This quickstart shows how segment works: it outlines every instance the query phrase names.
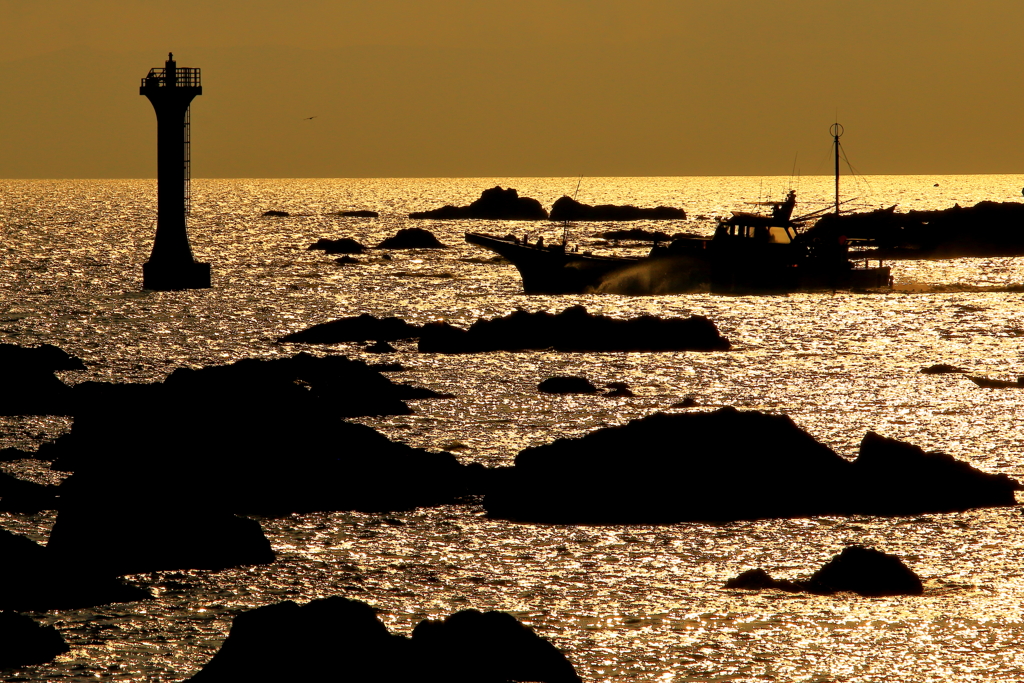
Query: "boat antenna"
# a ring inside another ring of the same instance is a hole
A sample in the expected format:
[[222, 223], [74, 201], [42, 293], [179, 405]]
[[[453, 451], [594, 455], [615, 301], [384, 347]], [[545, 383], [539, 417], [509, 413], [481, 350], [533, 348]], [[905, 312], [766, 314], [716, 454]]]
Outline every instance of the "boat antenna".
[[[568, 243], [568, 235], [569, 221], [568, 219], [563, 222], [563, 237], [562, 244], [567, 247]], [[582, 180], [583, 174], [579, 175], [577, 186], [574, 193], [573, 200], [575, 203], [578, 193]]]
[[838, 216], [840, 212], [840, 192], [839, 188], [840, 174], [840, 143], [839, 138], [844, 134], [844, 128], [840, 123], [836, 122], [830, 128], [830, 133], [833, 137], [833, 144], [835, 157], [835, 214]]
[[576, 201], [576, 200], [582, 179], [583, 175], [581, 174], [579, 177], [576, 189], [574, 193], [573, 200]]

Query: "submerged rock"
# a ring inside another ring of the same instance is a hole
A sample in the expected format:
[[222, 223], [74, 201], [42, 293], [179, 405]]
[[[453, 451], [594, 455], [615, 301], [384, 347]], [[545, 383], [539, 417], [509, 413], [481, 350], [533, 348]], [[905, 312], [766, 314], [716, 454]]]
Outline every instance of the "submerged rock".
[[583, 306], [575, 306], [556, 314], [545, 312], [529, 313], [520, 309], [505, 317], [488, 320], [478, 319], [467, 331], [443, 323], [432, 323], [423, 327], [418, 348], [423, 353], [468, 353], [503, 350], [508, 351], [553, 348], [559, 351], [587, 352], [604, 351], [670, 351], [674, 350], [715, 351], [728, 350], [731, 346], [710, 320], [701, 316], [663, 319], [647, 315], [625, 320], [589, 314]]
[[850, 514], [903, 515], [964, 510], [974, 507], [1015, 505], [1014, 493], [1021, 485], [1008, 477], [983, 473], [947, 455], [931, 453], [869, 433], [862, 444], [860, 458], [850, 463], [797, 427], [788, 417], [724, 408], [714, 412], [657, 414], [620, 426], [601, 429], [579, 438], [558, 440], [548, 445], [522, 450], [500, 484], [485, 497], [484, 504], [490, 516], [540, 523], [667, 523], [698, 520], [725, 520]]
[[304, 330], [279, 338], [278, 342], [329, 344], [348, 342], [359, 342], [367, 340], [390, 341], [420, 337], [422, 327], [407, 323], [396, 317], [377, 318], [369, 314], [362, 314], [356, 317], [349, 317], [315, 325]]
[[70, 651], [70, 649], [60, 634], [54, 627], [41, 624], [26, 616], [12, 612], [0, 611], [0, 670], [48, 662], [60, 655]]
[[866, 596], [923, 595], [923, 585], [919, 577], [896, 556], [887, 554], [871, 548], [855, 545], [846, 548], [818, 570], [808, 580], [775, 580], [763, 569], [749, 570], [726, 582], [725, 588], [752, 590], [775, 589], [791, 592], [807, 592], [817, 594], [832, 594], [838, 592], [852, 592]]
[[301, 605], [288, 601], [238, 614], [220, 651], [191, 679], [192, 683], [307, 681], [343, 680], [400, 683], [417, 680], [456, 683], [504, 683], [510, 681], [533, 681], [549, 683], [580, 683], [572, 665], [560, 652], [510, 615], [499, 612], [462, 611], [440, 622], [424, 620], [415, 628], [411, 638], [390, 634], [368, 604], [333, 596]]
[[641, 208], [630, 205], [599, 205], [593, 206], [581, 203], [564, 195], [553, 204], [550, 216], [551, 221], [621, 221], [644, 220], [682, 220], [686, 218], [686, 214], [684, 210], [677, 208], [661, 206], [654, 208]]
[[586, 378], [574, 376], [555, 376], [543, 380], [538, 386], [538, 390], [545, 393], [560, 394], [598, 393], [598, 389]]
[[39, 612], [59, 609], [64, 610], [77, 609], [116, 602], [131, 602], [150, 599], [151, 595], [145, 590], [126, 584], [115, 578], [114, 574], [77, 559], [72, 562], [25, 537], [0, 529], [0, 610], [14, 610]]
[[402, 228], [393, 236], [385, 239], [377, 245], [376, 249], [408, 249], [431, 248], [448, 248], [438, 240], [429, 230], [418, 228]]
[[363, 253], [365, 248], [362, 244], [355, 240], [350, 238], [342, 238], [333, 240], [325, 238], [321, 238], [315, 243], [309, 246], [306, 250], [322, 250], [328, 254], [336, 254], [340, 253], [345, 254], [356, 254]]
[[460, 219], [521, 220], [544, 220], [548, 218], [548, 213], [536, 199], [519, 197], [516, 189], [496, 187], [482, 191], [481, 197], [467, 206], [459, 207], [448, 205], [438, 209], [410, 213], [409, 218]]

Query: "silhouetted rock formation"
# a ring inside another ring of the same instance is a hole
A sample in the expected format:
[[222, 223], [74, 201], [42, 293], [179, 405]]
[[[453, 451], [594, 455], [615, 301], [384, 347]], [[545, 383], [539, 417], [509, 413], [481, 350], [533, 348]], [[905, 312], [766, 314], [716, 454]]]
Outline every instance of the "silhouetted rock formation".
[[451, 615], [444, 622], [422, 621], [415, 629], [411, 638], [390, 634], [367, 604], [333, 596], [300, 606], [290, 600], [238, 614], [220, 651], [190, 680], [194, 683], [308, 681], [346, 680], [397, 683], [416, 681], [456, 683], [506, 683], [510, 681], [533, 681], [549, 683], [580, 683], [572, 665], [557, 649], [507, 613], [468, 610]]
[[35, 347], [23, 347], [11, 344], [0, 344], [0, 373], [4, 374], [3, 390], [0, 394], [0, 415], [23, 415], [68, 414], [69, 409], [70, 388], [53, 374], [58, 371], [81, 370], [86, 369], [81, 360], [52, 345], [46, 344]]
[[322, 238], [315, 243], [309, 246], [306, 250], [322, 250], [328, 254], [336, 254], [340, 253], [344, 254], [361, 253], [366, 249], [362, 244], [355, 240], [350, 238], [342, 238], [334, 240]]
[[543, 380], [538, 386], [538, 390], [545, 393], [558, 394], [593, 393], [598, 393], [598, 389], [586, 378], [574, 376], [555, 376]]
[[923, 595], [923, 585], [919, 577], [897, 557], [866, 547], [854, 545], [846, 548], [817, 571], [807, 580], [774, 580], [763, 568], [749, 570], [726, 582], [725, 588], [752, 590], [775, 589], [791, 592], [807, 592], [817, 594], [831, 594], [839, 592], [853, 592], [865, 596]]
[[448, 205], [438, 209], [410, 213], [409, 218], [458, 219], [523, 220], [544, 220], [548, 218], [548, 213], [536, 199], [518, 196], [517, 190], [513, 188], [504, 189], [498, 186], [482, 191], [481, 197], [467, 206], [459, 207]]
[[0, 529], [0, 610], [41, 611], [60, 609], [76, 609], [115, 602], [133, 602], [152, 598], [148, 592], [115, 579], [112, 573], [106, 573], [79, 558], [71, 562], [25, 537]]
[[[343, 421], [341, 417], [411, 413], [402, 400], [441, 396], [429, 390], [397, 384], [360, 362], [337, 356], [322, 358], [301, 354], [290, 358], [251, 360], [197, 370], [178, 369], [162, 383], [142, 385], [79, 384], [74, 391], [80, 394], [72, 431], [42, 448], [56, 468], [75, 471], [61, 486], [61, 511], [53, 536], [71, 521], [65, 509], [94, 501], [139, 505], [139, 519], [151, 514], [154, 528], [178, 517], [198, 522], [205, 513], [227, 530], [244, 531], [226, 513], [279, 513], [320, 510], [393, 510], [453, 502], [466, 492], [479, 468], [461, 466], [451, 453], [432, 453], [393, 442], [369, 427]], [[88, 510], [76, 508], [76, 515], [88, 519], [75, 527], [91, 524]], [[144, 501], [128, 497], [135, 490]]]
[[276, 210], [268, 210], [261, 215], [267, 217], [286, 217], [290, 216], [290, 213], [286, 211]]
[[553, 203], [550, 219], [554, 221], [621, 221], [644, 220], [681, 220], [686, 218], [685, 210], [677, 208], [661, 206], [654, 208], [641, 208], [630, 205], [599, 205], [593, 206], [584, 204], [564, 195]]
[[379, 217], [378, 212], [370, 210], [352, 210], [348, 211], [341, 211], [337, 212], [337, 215], [345, 217], [352, 217], [375, 218]]
[[479, 319], [466, 331], [444, 323], [430, 323], [422, 328], [418, 349], [423, 353], [469, 353], [502, 350], [509, 351], [551, 348], [561, 351], [588, 352], [611, 351], [663, 351], [676, 350], [713, 351], [728, 350], [731, 346], [709, 319], [700, 316], [664, 319], [646, 315], [626, 321], [590, 314], [581, 306], [575, 306], [556, 314], [544, 312], [530, 313], [519, 309], [508, 316], [489, 320]]
[[921, 369], [919, 372], [922, 374], [961, 374], [966, 372], [965, 370], [949, 364], [936, 364]]
[[871, 212], [836, 216], [832, 214], [822, 217], [808, 232], [809, 236], [831, 241], [841, 236], [851, 239], [865, 240], [867, 244], [879, 248], [878, 256], [889, 258], [950, 258], [972, 256], [1015, 256], [1024, 254], [1024, 203], [982, 201], [972, 207], [955, 206], [945, 210], [894, 212], [895, 207]]
[[381, 243], [377, 245], [376, 249], [408, 249], [431, 248], [448, 248], [438, 240], [429, 230], [418, 228], [402, 228], [394, 236], [384, 239]]
[[599, 234], [599, 236], [606, 239], [666, 242], [672, 241], [675, 237], [666, 233], [659, 231], [650, 231], [639, 228], [631, 228], [633, 229], [614, 230], [606, 231]]
[[356, 317], [343, 318], [325, 323], [318, 324], [304, 330], [279, 338], [278, 342], [308, 343], [317, 344], [332, 344], [346, 342], [359, 342], [368, 340], [391, 341], [420, 337], [421, 327], [410, 324], [396, 317], [377, 318], [369, 314], [362, 314]]
[[0, 611], [0, 670], [48, 662], [70, 650], [60, 633], [54, 627], [41, 624], [26, 616], [11, 612]]
[[340, 266], [360, 264], [360, 261], [349, 256], [342, 256], [334, 261], [335, 264]]
[[634, 393], [630, 389], [627, 383], [623, 382], [613, 382], [606, 385], [607, 391], [601, 395], [607, 397], [633, 397]]
[[18, 512], [36, 512], [46, 509], [56, 509], [57, 486], [43, 485], [21, 479], [0, 471], [0, 510]]
[[983, 473], [945, 454], [925, 453], [916, 447], [867, 433], [856, 461], [847, 461], [797, 427], [788, 417], [724, 408], [711, 413], [656, 414], [621, 426], [598, 430], [578, 439], [560, 439], [549, 445], [522, 450], [498, 487], [487, 494], [484, 504], [490, 516], [545, 523], [667, 523], [695, 520], [728, 520], [838, 514], [906, 515], [1015, 504], [1014, 493], [1021, 485], [1006, 476]]

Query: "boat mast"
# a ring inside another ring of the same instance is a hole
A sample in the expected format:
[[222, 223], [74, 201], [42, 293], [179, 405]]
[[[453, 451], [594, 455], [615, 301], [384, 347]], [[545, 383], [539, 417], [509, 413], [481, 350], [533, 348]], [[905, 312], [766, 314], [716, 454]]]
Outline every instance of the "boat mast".
[[837, 122], [830, 127], [830, 132], [834, 139], [833, 143], [835, 156], [835, 214], [838, 216], [840, 212], [840, 192], [839, 188], [840, 170], [840, 144], [839, 139], [844, 132], [843, 126]]

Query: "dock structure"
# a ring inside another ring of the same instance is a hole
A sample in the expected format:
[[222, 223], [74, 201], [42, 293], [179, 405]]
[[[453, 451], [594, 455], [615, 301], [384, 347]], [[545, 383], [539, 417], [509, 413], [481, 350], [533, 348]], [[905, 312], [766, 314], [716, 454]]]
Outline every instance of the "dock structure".
[[150, 258], [143, 266], [143, 285], [146, 289], [169, 290], [211, 287], [211, 266], [194, 260], [188, 237], [186, 221], [190, 208], [190, 133], [189, 109], [191, 101], [202, 92], [200, 68], [177, 67], [170, 52], [164, 68], [153, 68], [142, 81], [140, 91], [153, 105], [157, 118], [158, 213], [156, 233]]

